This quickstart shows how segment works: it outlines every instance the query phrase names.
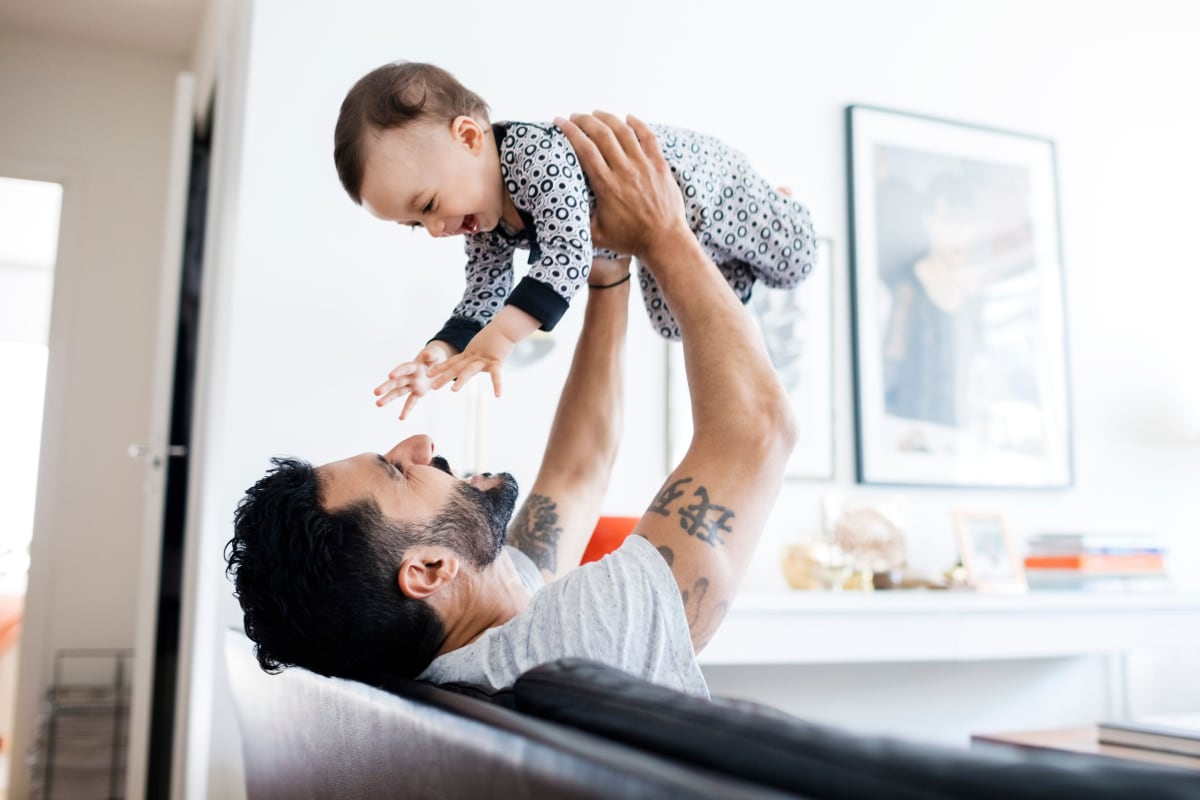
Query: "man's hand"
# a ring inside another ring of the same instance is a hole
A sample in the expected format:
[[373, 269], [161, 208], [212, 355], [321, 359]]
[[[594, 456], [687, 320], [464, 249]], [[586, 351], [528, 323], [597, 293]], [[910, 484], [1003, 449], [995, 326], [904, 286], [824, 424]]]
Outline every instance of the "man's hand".
[[432, 382], [429, 372], [430, 368], [443, 362], [455, 353], [455, 349], [447, 343], [437, 340], [427, 344], [413, 360], [399, 364], [389, 374], [388, 379], [374, 389], [374, 394], [379, 397], [375, 404], [380, 407], [407, 395], [407, 399], [398, 418], [405, 419], [418, 400], [432, 389]]
[[597, 197], [592, 224], [593, 239], [597, 246], [641, 257], [652, 257], [653, 250], [669, 245], [675, 235], [692, 236], [687, 224], [682, 196], [652, 132], [644, 123], [632, 116], [628, 116], [628, 125], [610, 113], [597, 112], [593, 115], [572, 115], [570, 121], [560, 118], [555, 120], [571, 143]]

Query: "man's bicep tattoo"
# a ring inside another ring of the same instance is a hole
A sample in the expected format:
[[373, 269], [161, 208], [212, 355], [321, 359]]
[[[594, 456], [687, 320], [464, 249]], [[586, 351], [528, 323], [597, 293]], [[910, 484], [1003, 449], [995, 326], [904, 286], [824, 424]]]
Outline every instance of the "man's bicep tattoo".
[[556, 504], [548, 497], [532, 493], [511, 524], [509, 531], [509, 544], [516, 547], [527, 555], [539, 569], [553, 573], [557, 571], [558, 545], [563, 529], [558, 525], [559, 517]]

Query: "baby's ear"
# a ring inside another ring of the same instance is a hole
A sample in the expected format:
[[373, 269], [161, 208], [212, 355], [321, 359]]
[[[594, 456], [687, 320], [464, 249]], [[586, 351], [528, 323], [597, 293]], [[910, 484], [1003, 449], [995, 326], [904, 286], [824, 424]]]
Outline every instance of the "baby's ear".
[[461, 143], [473, 152], [480, 150], [485, 142], [485, 132], [483, 126], [471, 116], [463, 115], [456, 118], [451, 124], [451, 132], [457, 142]]

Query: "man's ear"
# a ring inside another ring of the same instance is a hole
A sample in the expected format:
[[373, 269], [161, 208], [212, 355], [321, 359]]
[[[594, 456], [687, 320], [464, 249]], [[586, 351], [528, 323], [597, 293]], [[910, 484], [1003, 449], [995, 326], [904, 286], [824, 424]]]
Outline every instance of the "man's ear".
[[482, 125], [471, 116], [463, 115], [455, 118], [451, 124], [451, 133], [455, 141], [465, 146], [471, 153], [478, 153], [483, 147], [485, 143], [485, 132]]
[[397, 579], [399, 587], [403, 594], [412, 599], [425, 600], [450, 583], [457, 576], [460, 565], [458, 558], [445, 548], [430, 549], [422, 548], [413, 548], [406, 553], [398, 570]]

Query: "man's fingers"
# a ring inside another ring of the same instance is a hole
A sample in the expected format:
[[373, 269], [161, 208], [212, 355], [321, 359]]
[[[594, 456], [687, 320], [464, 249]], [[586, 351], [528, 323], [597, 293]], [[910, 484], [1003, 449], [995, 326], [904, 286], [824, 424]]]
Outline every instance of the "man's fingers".
[[627, 117], [628, 126], [636, 138], [640, 150], [649, 160], [653, 164], [657, 165], [661, 164], [665, 166], [665, 159], [654, 134], [647, 124], [630, 113]]
[[595, 111], [594, 116], [606, 125], [621, 147], [626, 156], [636, 159], [641, 157], [643, 153], [636, 134], [625, 121], [610, 113], [602, 111]]
[[[588, 134], [574, 122], [559, 118], [556, 122], [568, 138], [584, 171], [593, 187], [603, 187], [612, 183], [611, 170], [607, 161]], [[573, 115], [573, 117], [581, 117], [586, 115]]]
[[610, 126], [593, 114], [572, 114], [571, 119], [587, 136], [598, 152], [600, 158], [610, 166], [619, 163], [623, 151]]

